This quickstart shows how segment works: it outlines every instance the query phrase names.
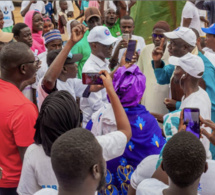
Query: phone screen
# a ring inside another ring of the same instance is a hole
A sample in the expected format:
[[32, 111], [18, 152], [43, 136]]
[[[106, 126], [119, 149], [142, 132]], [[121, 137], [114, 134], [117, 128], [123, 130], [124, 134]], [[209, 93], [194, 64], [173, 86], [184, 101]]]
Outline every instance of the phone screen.
[[199, 118], [200, 112], [198, 108], [184, 108], [184, 124], [185, 124], [187, 128], [186, 127], [186, 131], [193, 133], [196, 137], [200, 138], [200, 123]]
[[126, 60], [127, 62], [131, 62], [132, 60], [132, 58], [136, 50], [136, 46], [137, 42], [136, 40], [129, 40], [128, 45], [126, 56]]
[[103, 85], [103, 82], [101, 78], [100, 79], [100, 74], [98, 73], [82, 73], [82, 82], [83, 84], [92, 85]]

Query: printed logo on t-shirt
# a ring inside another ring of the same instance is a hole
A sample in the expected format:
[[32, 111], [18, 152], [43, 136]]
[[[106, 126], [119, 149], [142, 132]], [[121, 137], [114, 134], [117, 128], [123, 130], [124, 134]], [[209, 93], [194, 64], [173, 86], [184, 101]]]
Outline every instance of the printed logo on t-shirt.
[[58, 190], [56, 185], [46, 185], [48, 186], [45, 185], [40, 186], [44, 189], [45, 188], [50, 188], [56, 190]]
[[116, 32], [116, 35], [119, 36], [122, 34], [120, 32]]

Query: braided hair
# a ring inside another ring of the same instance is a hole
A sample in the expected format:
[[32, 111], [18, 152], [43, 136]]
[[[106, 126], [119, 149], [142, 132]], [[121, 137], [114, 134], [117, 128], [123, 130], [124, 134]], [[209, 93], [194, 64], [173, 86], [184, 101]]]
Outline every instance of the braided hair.
[[78, 106], [75, 100], [69, 92], [65, 91], [61, 90], [63, 91], [56, 91], [50, 94], [44, 101], [41, 107], [41, 109], [35, 126], [36, 132], [34, 138], [35, 143], [38, 144], [42, 144], [44, 150], [47, 156], [50, 156], [51, 150], [52, 145], [54, 142], [58, 137], [66, 132], [71, 129], [79, 127], [80, 119], [80, 115]]

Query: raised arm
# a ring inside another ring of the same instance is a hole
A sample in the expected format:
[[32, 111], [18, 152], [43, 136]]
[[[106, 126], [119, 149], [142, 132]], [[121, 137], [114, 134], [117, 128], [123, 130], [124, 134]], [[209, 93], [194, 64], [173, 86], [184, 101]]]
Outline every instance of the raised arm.
[[127, 139], [127, 141], [129, 141], [132, 135], [131, 128], [128, 118], [123, 107], [122, 106], [120, 101], [115, 91], [113, 86], [111, 77], [108, 73], [107, 71], [101, 71], [100, 74], [103, 74], [101, 77], [103, 81], [104, 87], [105, 85], [106, 90], [111, 102], [115, 117], [117, 126], [117, 129], [126, 135]]
[[127, 9], [127, 5], [126, 5], [125, 1], [116, 1], [119, 3], [119, 7], [116, 8], [120, 10], [117, 11], [119, 11], [118, 15], [119, 13], [119, 18], [121, 18], [125, 16], [126, 14]]
[[[28, 4], [21, 12], [22, 17], [25, 17], [26, 13], [29, 11], [30, 7], [33, 3], [37, 3], [36, 2], [35, 0], [30, 0], [28, 3]], [[23, 2], [21, 3], [26, 3], [24, 2]]]
[[43, 79], [42, 83], [45, 88], [50, 91], [51, 91], [54, 89], [56, 82], [56, 81], [60, 74], [64, 65], [66, 59], [71, 49], [77, 42], [83, 38], [83, 36], [87, 29], [86, 28], [84, 25], [81, 24], [72, 29], [72, 34], [70, 39], [60, 53], [52, 63], [46, 73]]

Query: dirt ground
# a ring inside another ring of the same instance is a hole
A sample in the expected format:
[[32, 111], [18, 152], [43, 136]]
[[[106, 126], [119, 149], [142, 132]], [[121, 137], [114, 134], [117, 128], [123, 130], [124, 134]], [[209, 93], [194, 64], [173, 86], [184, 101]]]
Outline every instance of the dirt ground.
[[[24, 20], [20, 13], [20, 6], [16, 6], [14, 11], [15, 23], [23, 22]], [[73, 3], [74, 11], [74, 16], [77, 17], [80, 13], [78, 9], [75, 4], [76, 3]]]

